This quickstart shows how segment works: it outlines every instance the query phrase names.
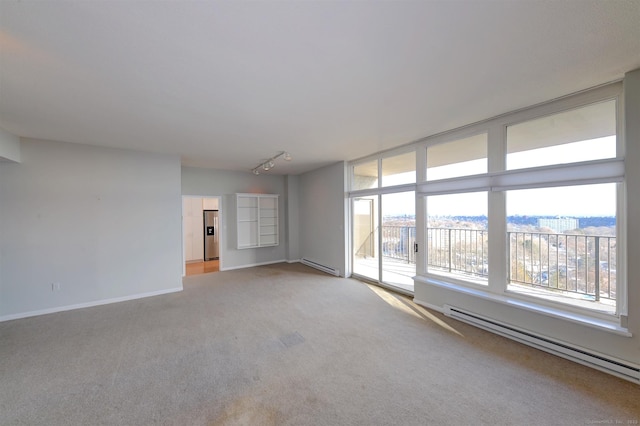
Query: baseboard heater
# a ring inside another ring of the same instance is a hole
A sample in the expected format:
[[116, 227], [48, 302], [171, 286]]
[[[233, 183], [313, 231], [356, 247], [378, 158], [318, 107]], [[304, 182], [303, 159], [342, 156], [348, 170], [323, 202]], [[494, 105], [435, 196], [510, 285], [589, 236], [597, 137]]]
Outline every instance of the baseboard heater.
[[305, 258], [301, 259], [301, 263], [324, 272], [335, 276], [339, 276], [339, 270], [321, 264], [310, 260]]
[[486, 317], [453, 306], [445, 305], [443, 313], [448, 316], [500, 335], [553, 354], [636, 383], [640, 383], [640, 366], [624, 361], [576, 347], [514, 327]]

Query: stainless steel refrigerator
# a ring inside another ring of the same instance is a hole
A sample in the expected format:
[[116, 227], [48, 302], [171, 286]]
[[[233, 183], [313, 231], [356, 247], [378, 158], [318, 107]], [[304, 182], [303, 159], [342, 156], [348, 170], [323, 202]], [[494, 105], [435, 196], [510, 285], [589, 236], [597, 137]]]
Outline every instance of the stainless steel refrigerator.
[[204, 261], [208, 260], [219, 259], [219, 210], [203, 210], [204, 222]]

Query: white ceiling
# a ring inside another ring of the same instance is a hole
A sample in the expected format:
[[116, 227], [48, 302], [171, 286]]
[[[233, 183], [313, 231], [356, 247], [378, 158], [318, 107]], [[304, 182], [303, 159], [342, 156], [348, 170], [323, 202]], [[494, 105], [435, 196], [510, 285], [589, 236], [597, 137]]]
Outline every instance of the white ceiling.
[[292, 154], [294, 162], [280, 161], [270, 173], [300, 173], [340, 160], [351, 160], [496, 115], [622, 78], [624, 73], [640, 67], [640, 0], [499, 1], [491, 0], [427, 1], [272, 1], [250, 2], [192, 1], [58, 1], [0, 0], [0, 127], [19, 136], [158, 152], [179, 154], [184, 165], [247, 171], [284, 149]]

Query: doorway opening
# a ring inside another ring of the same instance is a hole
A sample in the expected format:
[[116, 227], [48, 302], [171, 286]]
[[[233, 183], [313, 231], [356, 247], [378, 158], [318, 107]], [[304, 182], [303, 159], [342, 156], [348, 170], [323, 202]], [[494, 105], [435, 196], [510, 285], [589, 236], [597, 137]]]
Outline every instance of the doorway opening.
[[219, 260], [215, 260], [203, 261], [189, 261], [185, 263], [186, 272], [185, 275], [187, 276], [196, 275], [213, 272], [219, 272]]
[[220, 271], [222, 234], [222, 224], [220, 197], [183, 196], [183, 208], [182, 212], [183, 224], [183, 276], [215, 272]]

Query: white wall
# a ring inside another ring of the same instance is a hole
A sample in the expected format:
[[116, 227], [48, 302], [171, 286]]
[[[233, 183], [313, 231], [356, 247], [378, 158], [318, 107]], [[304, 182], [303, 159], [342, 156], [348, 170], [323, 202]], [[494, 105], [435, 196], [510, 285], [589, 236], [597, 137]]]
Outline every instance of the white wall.
[[14, 162], [20, 162], [21, 155], [20, 154], [20, 141], [18, 137], [12, 134], [1, 128], [0, 129], [0, 161], [6, 160]]
[[[181, 230], [180, 161], [178, 157], [39, 140], [23, 140], [21, 145], [22, 163], [0, 163], [0, 320], [74, 307], [181, 290]], [[52, 283], [59, 283], [59, 290], [52, 291]]]
[[[225, 270], [255, 265], [279, 262], [287, 260], [287, 236], [285, 220], [285, 176], [263, 174], [256, 176], [249, 172], [240, 172], [187, 167], [182, 167], [182, 194], [197, 196], [222, 196], [220, 207], [221, 212], [222, 242], [220, 249], [220, 269]], [[280, 242], [279, 246], [237, 250], [236, 246], [234, 200], [234, 193], [256, 193], [279, 194], [279, 220]]]
[[300, 206], [299, 201], [300, 187], [299, 183], [300, 181], [299, 176], [287, 176], [285, 179], [286, 194], [287, 194], [285, 205], [286, 209], [286, 218], [288, 240], [287, 251], [287, 261], [297, 261], [301, 259], [300, 252], [300, 247], [299, 232], [300, 228], [299, 213]]
[[584, 325], [562, 320], [499, 303], [479, 298], [447, 289], [416, 282], [415, 291], [415, 299], [424, 305], [440, 308], [447, 304], [466, 309], [538, 334], [640, 365], [640, 264], [637, 260], [640, 250], [640, 170], [637, 166], [640, 162], [640, 77], [640, 70], [626, 75], [624, 82], [626, 150], [627, 227], [628, 297], [628, 331], [632, 333], [632, 337], [623, 336]]
[[346, 248], [345, 241], [345, 162], [339, 163], [300, 175], [299, 196], [299, 229], [300, 251], [301, 257], [339, 270], [344, 277], [346, 264], [345, 257]]
[[219, 208], [219, 202], [218, 198], [202, 198], [202, 210], [218, 210]]

